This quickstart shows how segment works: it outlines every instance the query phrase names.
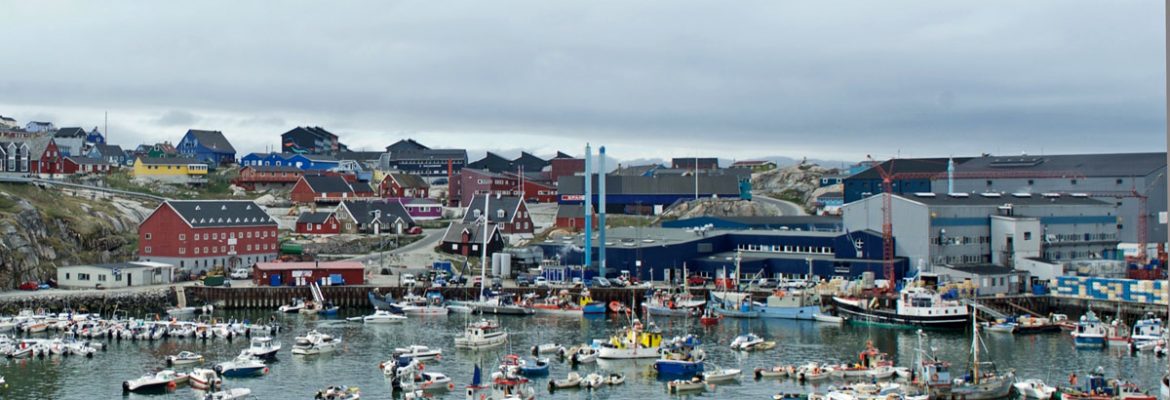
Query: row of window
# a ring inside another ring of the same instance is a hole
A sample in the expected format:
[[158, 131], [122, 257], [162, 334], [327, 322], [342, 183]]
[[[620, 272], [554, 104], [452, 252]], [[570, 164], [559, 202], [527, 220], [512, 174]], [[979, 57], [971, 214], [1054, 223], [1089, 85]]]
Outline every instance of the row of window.
[[[93, 278], [89, 273], [77, 273], [77, 280], [82, 281], [89, 281]], [[97, 276], [97, 281], [103, 282], [107, 280], [107, 276], [103, 274]], [[122, 279], [121, 273], [115, 276], [115, 281], [121, 281]], [[67, 280], [71, 279], [70, 277], [71, 273], [65, 273], [65, 279]]]
[[[197, 246], [192, 248], [193, 254], [197, 255], [204, 254], [224, 254], [228, 253], [228, 246], [207, 246], [199, 247]], [[260, 244], [253, 246], [251, 243], [244, 246], [247, 252], [254, 251], [274, 251], [277, 249], [277, 245], [273, 244]], [[145, 246], [143, 250], [144, 254], [152, 254], [152, 246]], [[178, 254], [185, 255], [187, 248], [185, 247], [178, 247]], [[232, 249], [234, 252], [234, 245]]]
[[[314, 231], [314, 227], [315, 225], [315, 230], [319, 231], [323, 230], [323, 224], [313, 224], [309, 223], [311, 224], [306, 224], [306, 230], [309, 231]], [[337, 228], [337, 224], [335, 223], [331, 223], [330, 225], [330, 229], [332, 230], [336, 230]]]
[[[238, 238], [243, 239], [266, 239], [270, 237], [277, 238], [277, 234], [275, 230], [257, 230], [253, 231], [224, 232], [221, 236], [219, 232], [196, 234], [191, 235], [194, 241], [205, 240], [236, 239]], [[187, 236], [184, 232], [177, 235], [179, 241], [187, 241]], [[148, 232], [144, 234], [144, 240], [152, 240], [152, 233]]]
[[788, 245], [771, 245], [749, 244], [739, 244], [738, 249], [742, 251], [759, 252], [788, 253], [811, 254], [825, 254], [829, 255], [834, 254], [833, 250], [831, 246], [810, 246]]
[[203, 164], [188, 164], [186, 165], [145, 165], [144, 167], [149, 170], [158, 170], [162, 169], [169, 170], [180, 170], [185, 168], [192, 172], [199, 171], [207, 171], [207, 166]]
[[[990, 243], [990, 236], [979, 236], [975, 237], [959, 236], [935, 236], [930, 239], [931, 243], [935, 245], [959, 245], [982, 244], [986, 244]], [[1030, 240], [1030, 233], [1027, 233], [1026, 240]]]
[[990, 255], [963, 255], [961, 256], [941, 256], [937, 257], [936, 262], [942, 264], [969, 264], [990, 263], [991, 259]]

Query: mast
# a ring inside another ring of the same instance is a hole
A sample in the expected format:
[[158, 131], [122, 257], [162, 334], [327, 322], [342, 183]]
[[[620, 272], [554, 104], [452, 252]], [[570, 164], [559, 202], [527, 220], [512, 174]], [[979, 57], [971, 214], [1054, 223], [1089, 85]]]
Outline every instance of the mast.
[[489, 264], [487, 251], [488, 235], [488, 224], [490, 220], [489, 211], [490, 190], [484, 195], [485, 202], [482, 214], [484, 218], [484, 235], [483, 242], [481, 246], [481, 278], [479, 296], [480, 302], [484, 301], [484, 288], [487, 284], [486, 279], [486, 270]]
[[742, 250], [737, 249], [736, 253], [735, 264], [735, 274], [733, 282], [736, 284], [736, 292], [739, 292], [739, 282], [741, 270], [740, 271], [741, 263], [741, 256]]
[[973, 384], [979, 384], [979, 347], [978, 345], [979, 337], [977, 319], [978, 310], [972, 307], [973, 311], [972, 319], [973, 337], [972, 343], [973, 361]]

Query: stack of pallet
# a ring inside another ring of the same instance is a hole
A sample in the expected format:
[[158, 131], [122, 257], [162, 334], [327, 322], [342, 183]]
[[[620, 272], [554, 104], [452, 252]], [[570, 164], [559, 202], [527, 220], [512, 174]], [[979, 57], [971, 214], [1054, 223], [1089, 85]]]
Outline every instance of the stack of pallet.
[[1053, 295], [1063, 297], [1069, 297], [1090, 300], [1099, 300], [1163, 304], [1167, 302], [1166, 281], [1159, 281], [1066, 276], [1056, 277], [1053, 283]]

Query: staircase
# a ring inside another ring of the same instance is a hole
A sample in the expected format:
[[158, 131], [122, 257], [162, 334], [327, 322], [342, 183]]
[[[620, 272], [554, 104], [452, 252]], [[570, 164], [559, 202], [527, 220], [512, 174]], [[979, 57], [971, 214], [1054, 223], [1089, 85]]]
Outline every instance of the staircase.
[[986, 306], [973, 300], [967, 299], [961, 299], [960, 301], [964, 304], [972, 307], [976, 310], [981, 314], [988, 315], [997, 319], [1001, 319], [1009, 317], [1008, 315]]
[[184, 288], [185, 287], [179, 286], [174, 289], [176, 290], [177, 306], [179, 308], [183, 308], [187, 306], [187, 301]]

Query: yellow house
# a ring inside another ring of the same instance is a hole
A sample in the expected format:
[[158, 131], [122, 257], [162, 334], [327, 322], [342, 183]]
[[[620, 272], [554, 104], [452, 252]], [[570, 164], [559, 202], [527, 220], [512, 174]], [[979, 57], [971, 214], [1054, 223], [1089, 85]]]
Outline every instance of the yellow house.
[[160, 158], [140, 157], [135, 160], [133, 167], [134, 180], [184, 184], [197, 184], [206, 183], [206, 177], [208, 173], [208, 166], [190, 159], [178, 158]]

